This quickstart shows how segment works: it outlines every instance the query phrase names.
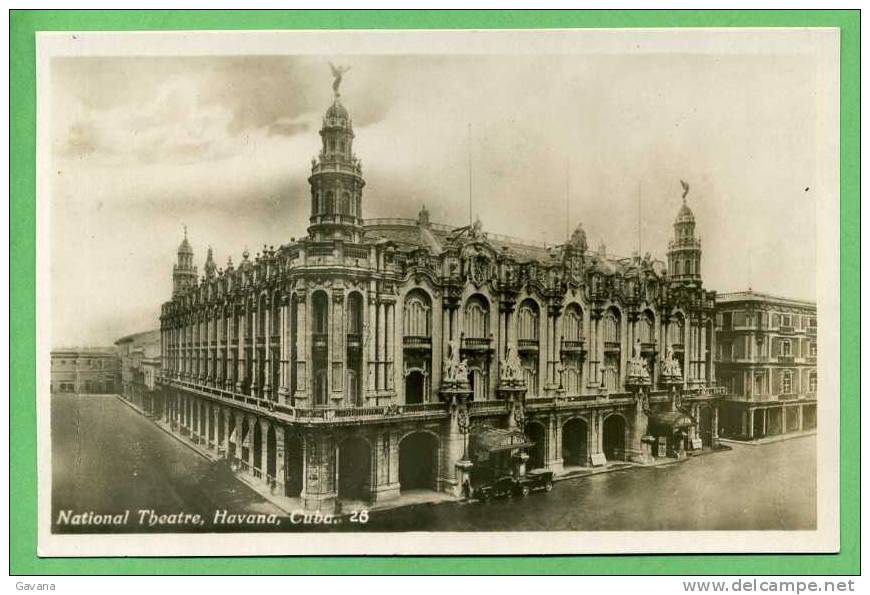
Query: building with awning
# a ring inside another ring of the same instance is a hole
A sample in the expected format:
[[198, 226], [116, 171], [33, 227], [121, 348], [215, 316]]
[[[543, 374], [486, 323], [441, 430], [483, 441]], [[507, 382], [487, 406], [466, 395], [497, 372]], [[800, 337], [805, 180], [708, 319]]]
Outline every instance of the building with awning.
[[650, 413], [648, 420], [648, 433], [654, 436], [669, 436], [678, 430], [686, 431], [697, 423], [693, 417], [681, 411], [676, 411], [654, 412]]
[[489, 427], [483, 427], [472, 431], [469, 438], [469, 453], [473, 462], [488, 462], [495, 453], [509, 453], [514, 450], [531, 448], [534, 444], [520, 429], [516, 428], [505, 429]]

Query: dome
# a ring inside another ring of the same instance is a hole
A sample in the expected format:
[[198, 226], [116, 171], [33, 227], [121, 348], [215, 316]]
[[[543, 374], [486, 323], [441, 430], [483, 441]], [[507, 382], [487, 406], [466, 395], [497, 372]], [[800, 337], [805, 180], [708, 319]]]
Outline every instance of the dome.
[[684, 201], [676, 217], [676, 223], [693, 222], [695, 221], [694, 215], [692, 211]]
[[185, 226], [183, 241], [180, 244], [178, 250], [178, 254], [193, 254], [193, 251], [187, 237], [187, 230]]
[[349, 114], [346, 108], [336, 99], [332, 105], [328, 109], [325, 115], [326, 119], [340, 119], [349, 120]]

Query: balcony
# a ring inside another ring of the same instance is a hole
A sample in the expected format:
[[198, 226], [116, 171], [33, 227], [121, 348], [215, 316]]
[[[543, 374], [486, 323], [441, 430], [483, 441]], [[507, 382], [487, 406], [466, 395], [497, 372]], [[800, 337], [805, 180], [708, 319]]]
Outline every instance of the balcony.
[[780, 325], [779, 330], [780, 334], [785, 334], [789, 335], [793, 334], [795, 329], [792, 325]]
[[810, 327], [807, 327], [806, 332], [807, 336], [815, 337], [817, 334], [817, 327], [812, 326], [808, 326]]
[[461, 348], [470, 351], [487, 351], [491, 349], [492, 338], [474, 337], [464, 337], [462, 340]]
[[604, 341], [604, 353], [618, 353], [621, 348], [620, 342], [608, 341]]
[[563, 340], [561, 346], [561, 351], [564, 353], [581, 353], [584, 351], [585, 341], [583, 338], [576, 340]]
[[346, 343], [347, 349], [357, 350], [362, 348], [362, 335], [359, 333], [347, 333], [346, 338]]
[[778, 355], [777, 358], [777, 363], [784, 364], [795, 364], [795, 356], [791, 355]]
[[427, 350], [431, 349], [431, 336], [405, 335], [403, 338], [403, 345], [405, 349], [414, 350]]
[[641, 352], [651, 354], [656, 351], [656, 341], [650, 342], [641, 342]]
[[518, 339], [517, 344], [518, 351], [522, 353], [527, 353], [538, 352], [539, 348], [538, 340], [534, 339]]
[[312, 333], [312, 345], [313, 349], [318, 350], [326, 350], [328, 347], [328, 333]]

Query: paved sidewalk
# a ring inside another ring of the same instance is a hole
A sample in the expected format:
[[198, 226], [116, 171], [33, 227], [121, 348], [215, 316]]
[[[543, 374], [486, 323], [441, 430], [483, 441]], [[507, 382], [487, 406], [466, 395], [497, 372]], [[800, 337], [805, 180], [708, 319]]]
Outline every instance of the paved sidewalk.
[[720, 442], [728, 444], [735, 444], [750, 445], [754, 446], [775, 443], [803, 437], [816, 435], [817, 431], [814, 429], [800, 432], [794, 432], [772, 436], [768, 436], [758, 439], [748, 440], [732, 438], [719, 438]]

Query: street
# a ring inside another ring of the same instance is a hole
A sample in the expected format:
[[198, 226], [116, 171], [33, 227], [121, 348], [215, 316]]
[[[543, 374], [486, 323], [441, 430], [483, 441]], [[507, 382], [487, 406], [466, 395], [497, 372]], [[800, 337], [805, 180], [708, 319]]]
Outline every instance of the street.
[[[762, 445], [734, 445], [732, 450], [713, 453], [672, 464], [642, 468], [636, 467], [558, 482], [551, 493], [534, 493], [527, 497], [498, 500], [490, 503], [456, 502], [417, 505], [369, 514], [368, 523], [334, 525], [329, 530], [407, 531], [602, 530], [752, 530], [813, 529], [815, 525], [815, 435]], [[232, 531], [234, 527], [192, 526], [147, 528], [135, 525], [101, 527], [57, 525], [58, 512], [65, 510], [109, 515], [149, 508], [158, 514], [195, 513], [211, 519], [220, 508], [236, 513], [284, 514], [232, 475], [226, 464], [209, 462], [114, 397], [60, 395], [52, 397], [53, 511], [54, 530], [62, 532], [127, 531]], [[323, 525], [314, 527], [283, 522], [254, 530], [325, 530]]]

